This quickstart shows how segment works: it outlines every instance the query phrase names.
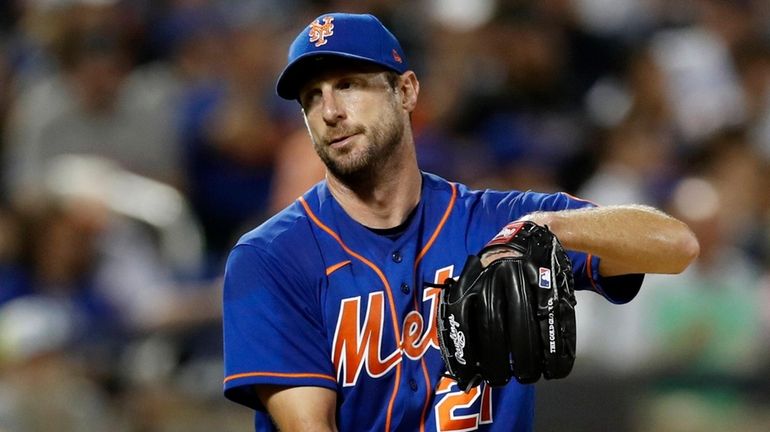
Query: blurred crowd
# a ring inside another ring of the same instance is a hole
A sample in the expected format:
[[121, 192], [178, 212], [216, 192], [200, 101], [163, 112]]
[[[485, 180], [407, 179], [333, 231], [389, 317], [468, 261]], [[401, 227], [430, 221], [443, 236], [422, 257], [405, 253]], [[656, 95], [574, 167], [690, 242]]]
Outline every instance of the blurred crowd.
[[298, 30], [324, 11], [373, 12], [398, 35], [421, 82], [420, 104], [413, 117], [419, 161], [425, 170], [477, 187], [566, 191], [601, 204], [637, 203], [654, 205], [689, 223], [701, 242], [701, 256], [682, 276], [648, 276], [636, 301], [616, 308], [592, 294], [578, 294], [579, 356], [573, 375], [564, 382], [541, 383], [538, 431], [770, 431], [770, 3], [763, 0], [135, 0], [9, 0], [0, 3], [0, 431], [232, 431], [250, 429], [250, 411], [222, 399], [220, 280], [229, 248], [240, 235], [284, 207], [323, 176], [296, 105], [274, 95], [274, 81], [284, 64], [287, 47]]

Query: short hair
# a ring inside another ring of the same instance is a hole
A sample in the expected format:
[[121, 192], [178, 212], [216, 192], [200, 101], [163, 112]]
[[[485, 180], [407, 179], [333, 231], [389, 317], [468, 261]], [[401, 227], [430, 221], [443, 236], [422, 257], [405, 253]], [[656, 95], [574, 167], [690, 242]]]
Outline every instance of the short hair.
[[389, 70], [385, 71], [385, 76], [388, 83], [391, 88], [391, 89], [395, 90], [397, 88], [398, 82], [400, 76], [397, 72]]

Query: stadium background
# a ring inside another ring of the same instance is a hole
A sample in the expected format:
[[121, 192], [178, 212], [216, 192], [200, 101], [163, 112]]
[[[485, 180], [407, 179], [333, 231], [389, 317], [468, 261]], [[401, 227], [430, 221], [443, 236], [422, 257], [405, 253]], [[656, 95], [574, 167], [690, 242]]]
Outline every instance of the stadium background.
[[421, 100], [414, 119], [419, 159], [424, 169], [473, 186], [569, 192], [602, 204], [638, 202], [657, 206], [690, 223], [700, 240], [703, 253], [683, 276], [648, 276], [639, 298], [629, 305], [614, 307], [589, 294], [578, 295], [579, 359], [568, 381], [538, 383], [537, 431], [767, 431], [770, 421], [770, 3], [762, 0], [372, 0], [362, 1], [280, 0], [7, 0], [0, 7], [0, 431], [249, 431], [251, 413], [221, 397], [220, 277], [227, 250], [237, 236], [283, 207], [322, 176], [295, 104], [277, 99], [272, 89], [295, 31], [325, 11], [374, 12], [398, 35], [422, 83]]

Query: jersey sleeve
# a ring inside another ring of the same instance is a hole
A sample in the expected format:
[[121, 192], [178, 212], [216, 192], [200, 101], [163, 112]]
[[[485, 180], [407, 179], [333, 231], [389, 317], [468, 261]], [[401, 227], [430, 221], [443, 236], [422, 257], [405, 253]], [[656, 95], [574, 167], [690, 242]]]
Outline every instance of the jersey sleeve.
[[631, 274], [619, 276], [608, 277], [604, 277], [599, 274], [599, 268], [600, 258], [593, 255], [574, 251], [567, 251], [572, 263], [573, 273], [575, 280], [576, 290], [587, 290], [595, 292], [601, 295], [614, 304], [624, 304], [630, 302], [638, 293], [640, 289], [644, 278], [644, 274]]
[[255, 409], [263, 409], [254, 392], [254, 385], [267, 384], [289, 386], [318, 386], [337, 389], [322, 316], [318, 290], [303, 276], [296, 259], [287, 260], [249, 244], [235, 246], [228, 259], [225, 272], [223, 300], [223, 319], [225, 368], [224, 391], [227, 398]]
[[[569, 251], [568, 254], [572, 262], [576, 288], [578, 290], [586, 290], [598, 293], [614, 304], [623, 304], [632, 300], [638, 293], [644, 278], [644, 274], [633, 274], [611, 277], [604, 277], [599, 274], [600, 257], [576, 251]], [[550, 194], [530, 192], [509, 195], [501, 202], [511, 208], [510, 220], [516, 220], [530, 213], [538, 211], [557, 211], [596, 207], [595, 203], [575, 197], [563, 192]], [[505, 200], [509, 200], [507, 205]]]

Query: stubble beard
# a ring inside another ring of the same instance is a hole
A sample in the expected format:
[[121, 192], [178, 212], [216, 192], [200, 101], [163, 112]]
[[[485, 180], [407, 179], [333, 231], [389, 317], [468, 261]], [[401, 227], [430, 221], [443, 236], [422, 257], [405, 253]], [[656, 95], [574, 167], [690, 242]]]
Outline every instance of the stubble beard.
[[370, 127], [360, 126], [352, 128], [347, 134], [355, 133], [362, 135], [356, 139], [366, 139], [368, 143], [340, 150], [334, 149], [325, 144], [322, 140], [313, 139], [315, 150], [331, 175], [335, 177], [352, 188], [364, 187], [374, 183], [386, 173], [393, 156], [401, 144], [404, 134], [405, 124], [397, 115], [395, 110], [390, 110], [380, 121]]

